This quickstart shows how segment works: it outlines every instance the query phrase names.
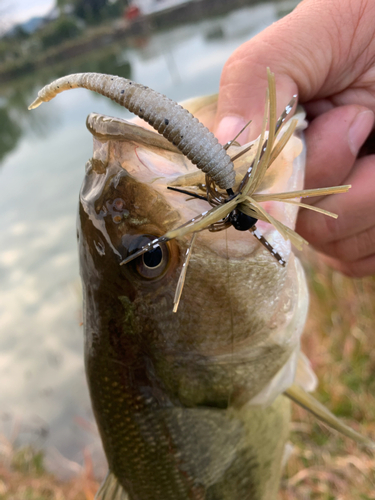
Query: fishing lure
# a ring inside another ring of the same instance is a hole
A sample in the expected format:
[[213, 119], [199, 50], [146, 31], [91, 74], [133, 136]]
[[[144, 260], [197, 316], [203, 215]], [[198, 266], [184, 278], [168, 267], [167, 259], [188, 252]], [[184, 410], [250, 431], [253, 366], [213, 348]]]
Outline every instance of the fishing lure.
[[[349, 189], [350, 185], [263, 195], [254, 194], [261, 183], [267, 170], [283, 150], [296, 128], [297, 120], [292, 120], [289, 126], [280, 139], [276, 142], [279, 131], [293, 109], [298, 97], [294, 95], [276, 122], [276, 91], [274, 74], [268, 69], [268, 87], [266, 97], [266, 104], [261, 135], [259, 139], [256, 155], [239, 184], [235, 192], [231, 188], [223, 192], [217, 189], [214, 179], [207, 173], [205, 177], [206, 197], [174, 187], [168, 188], [206, 201], [214, 208], [195, 217], [178, 228], [167, 233], [161, 237], [153, 240], [134, 252], [120, 263], [124, 265], [146, 253], [159, 252], [159, 245], [178, 237], [193, 233], [193, 237], [187, 249], [175, 295], [173, 312], [177, 311], [195, 238], [197, 232], [207, 229], [212, 232], [224, 230], [231, 226], [238, 230], [243, 231], [249, 230], [277, 261], [280, 265], [285, 266], [287, 261], [277, 252], [256, 227], [256, 223], [260, 220], [271, 223], [282, 235], [286, 240], [290, 239], [297, 248], [301, 249], [302, 245], [309, 243], [294, 231], [275, 219], [262, 208], [258, 202], [274, 200], [290, 203], [336, 218], [337, 214], [293, 200], [298, 197], [304, 197], [343, 193]], [[228, 149], [249, 124], [250, 122], [223, 148]], [[249, 150], [249, 146], [232, 158], [233, 162]], [[269, 133], [266, 139], [266, 127], [269, 119]]]
[[[177, 310], [196, 233], [203, 230], [220, 231], [232, 226], [241, 231], [249, 230], [281, 265], [285, 266], [286, 262], [256, 228], [256, 222], [260, 220], [270, 223], [279, 231], [285, 240], [289, 240], [299, 249], [307, 242], [293, 230], [278, 221], [265, 211], [259, 202], [271, 200], [297, 204], [302, 207], [336, 218], [337, 215], [322, 209], [296, 201], [295, 198], [343, 193], [351, 186], [342, 186], [264, 195], [256, 193], [267, 170], [283, 149], [292, 135], [297, 124], [297, 120], [293, 119], [281, 138], [276, 141], [279, 131], [294, 107], [297, 95], [293, 97], [278, 120], [276, 120], [276, 89], [274, 74], [268, 69], [268, 85], [262, 129], [255, 157], [238, 186], [235, 187], [236, 176], [233, 162], [246, 152], [248, 148], [232, 158], [227, 152], [237, 136], [224, 147], [219, 144], [215, 136], [189, 112], [177, 103], [149, 88], [121, 77], [91, 73], [83, 73], [66, 76], [56, 80], [39, 91], [37, 99], [28, 107], [34, 109], [44, 102], [48, 102], [61, 92], [75, 88], [85, 88], [96, 92], [112, 99], [147, 122], [174, 145], [206, 175], [206, 199], [213, 208], [198, 215], [177, 228], [135, 250], [120, 263], [124, 265], [148, 252], [153, 255], [150, 261], [157, 265], [160, 245], [174, 238], [180, 238], [188, 234], [194, 234], [186, 253], [174, 300], [174, 312]], [[267, 137], [267, 123], [269, 124]]]
[[179, 149], [191, 162], [208, 175], [223, 189], [229, 189], [233, 187], [235, 176], [233, 164], [230, 158], [215, 136], [189, 112], [180, 105], [163, 95], [145, 86], [121, 77], [94, 73], [80, 73], [66, 76], [56, 80], [39, 91], [37, 99], [30, 105], [28, 109], [34, 109], [44, 102], [48, 102], [63, 91], [75, 88], [83, 88], [88, 89], [110, 98], [147, 122], [162, 135]]
[[[222, 231], [232, 226], [237, 230], [241, 231], [245, 231], [249, 230], [282, 266], [286, 266], [286, 262], [259, 231], [256, 227], [258, 219], [253, 216], [246, 214], [237, 208], [235, 208], [225, 217], [220, 221], [213, 223], [207, 229], [212, 232]], [[207, 173], [205, 177], [206, 197], [203, 197], [195, 193], [168, 186], [168, 189], [187, 194], [205, 200], [213, 207], [223, 205], [236, 196], [236, 194], [240, 194], [250, 176], [254, 166], [254, 159], [241, 182], [235, 195], [232, 189], [228, 189], [226, 195], [218, 190], [212, 178]], [[292, 109], [296, 101], [296, 95], [289, 103], [280, 117], [276, 125], [276, 133], [284, 122]], [[228, 149], [242, 133], [251, 122], [250, 120], [235, 137], [224, 146], [224, 149]], [[250, 145], [235, 156], [232, 161], [238, 159], [244, 154], [251, 149], [252, 145]], [[266, 142], [262, 149], [259, 160], [266, 150]]]

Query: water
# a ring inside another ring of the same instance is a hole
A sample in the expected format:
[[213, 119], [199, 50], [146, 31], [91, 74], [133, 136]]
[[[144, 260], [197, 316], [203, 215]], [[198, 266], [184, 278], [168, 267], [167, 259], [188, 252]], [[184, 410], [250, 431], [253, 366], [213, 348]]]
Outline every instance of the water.
[[92, 138], [85, 126], [86, 116], [92, 111], [130, 119], [130, 113], [108, 100], [84, 90], [62, 93], [57, 99], [30, 113], [26, 108], [41, 87], [56, 77], [79, 71], [98, 71], [122, 75], [149, 86], [175, 100], [182, 100], [193, 96], [217, 92], [222, 68], [226, 60], [237, 47], [293, 8], [297, 2], [274, 2], [234, 11], [226, 16], [179, 27], [138, 41], [133, 48], [127, 47], [125, 41], [65, 65], [15, 82], [0, 90], [0, 304], [0, 431], [19, 442], [33, 442], [46, 448], [51, 467], [63, 475], [77, 470], [77, 465], [62, 458], [81, 463], [85, 447], [104, 472], [105, 465], [91, 410], [84, 373], [81, 316], [81, 299], [76, 242], [75, 222], [79, 189], [83, 178], [85, 163], [92, 153]]

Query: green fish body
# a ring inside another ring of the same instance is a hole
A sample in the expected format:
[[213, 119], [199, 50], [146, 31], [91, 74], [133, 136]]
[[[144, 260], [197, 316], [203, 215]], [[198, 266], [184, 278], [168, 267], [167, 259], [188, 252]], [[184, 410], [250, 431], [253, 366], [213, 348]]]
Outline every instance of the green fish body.
[[[94, 136], [94, 157], [88, 163], [80, 197], [78, 232], [81, 273], [84, 295], [85, 362], [92, 404], [111, 471], [96, 498], [116, 500], [276, 500], [284, 450], [289, 431], [290, 401], [282, 395], [284, 371], [298, 352], [300, 335], [305, 321], [308, 298], [303, 272], [289, 245], [270, 226], [261, 228], [267, 238], [288, 261], [283, 268], [249, 232], [245, 234], [231, 228], [219, 233], [199, 232], [192, 255], [178, 312], [173, 312], [173, 299], [189, 238], [175, 239], [160, 246], [157, 265], [146, 254], [123, 267], [119, 264], [127, 255], [146, 243], [209, 208], [204, 200], [186, 200], [186, 196], [166, 189], [177, 177], [196, 171], [188, 160], [157, 134], [123, 121], [90, 114], [87, 126]], [[288, 152], [279, 160], [285, 164], [284, 172], [277, 163], [269, 172], [269, 188], [280, 191], [300, 188], [303, 182], [304, 159], [297, 140], [298, 153]], [[212, 104], [206, 107], [199, 101], [190, 103], [206, 122], [213, 116]], [[297, 211], [293, 206], [282, 213], [283, 221], [293, 225]]]

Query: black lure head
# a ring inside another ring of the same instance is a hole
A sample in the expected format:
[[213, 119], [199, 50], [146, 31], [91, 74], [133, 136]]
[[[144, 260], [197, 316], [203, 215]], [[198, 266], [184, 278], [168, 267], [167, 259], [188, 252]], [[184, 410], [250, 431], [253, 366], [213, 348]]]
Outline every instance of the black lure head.
[[233, 227], [237, 230], [242, 231], [246, 231], [250, 229], [256, 224], [257, 220], [257, 219], [246, 214], [237, 209], [234, 209], [229, 215], [229, 221]]

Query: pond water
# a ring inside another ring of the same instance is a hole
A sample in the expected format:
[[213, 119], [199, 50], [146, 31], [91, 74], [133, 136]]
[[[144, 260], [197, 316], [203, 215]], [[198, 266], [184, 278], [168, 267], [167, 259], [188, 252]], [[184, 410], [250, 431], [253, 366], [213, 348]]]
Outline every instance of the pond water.
[[0, 384], [0, 433], [19, 442], [33, 442], [46, 448], [50, 466], [64, 476], [77, 470], [75, 463], [81, 463], [84, 448], [90, 452], [101, 473], [105, 471], [105, 463], [91, 410], [84, 373], [81, 316], [81, 297], [77, 254], [75, 225], [78, 195], [84, 172], [84, 167], [92, 152], [92, 137], [85, 127], [86, 116], [92, 111], [130, 119], [130, 113], [107, 99], [83, 90], [64, 93], [50, 103], [28, 113], [27, 107], [43, 85], [64, 74], [80, 71], [97, 71], [122, 75], [151, 87], [175, 100], [217, 92], [223, 65], [234, 49], [292, 9], [298, 1], [265, 3], [231, 12], [224, 16], [186, 25], [134, 41], [130, 48], [125, 41], [73, 61], [64, 67], [53, 69], [14, 82], [0, 89]]

